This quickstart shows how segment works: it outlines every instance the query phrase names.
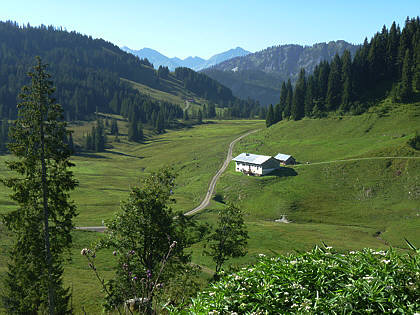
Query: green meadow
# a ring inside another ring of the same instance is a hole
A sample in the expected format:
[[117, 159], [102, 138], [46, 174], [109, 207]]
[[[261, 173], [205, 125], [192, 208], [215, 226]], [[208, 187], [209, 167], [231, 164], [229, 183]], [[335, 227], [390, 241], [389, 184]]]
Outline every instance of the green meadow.
[[[115, 142], [113, 136], [108, 136], [109, 148], [103, 153], [88, 153], [75, 156], [71, 159], [76, 165], [73, 169], [75, 176], [79, 182], [79, 186], [71, 195], [78, 208], [79, 214], [75, 222], [77, 226], [95, 226], [102, 225], [102, 221], [112, 218], [119, 208], [120, 201], [127, 198], [130, 186], [135, 185], [141, 176], [165, 166], [173, 167], [178, 174], [175, 194], [177, 201], [173, 206], [173, 210], [186, 212], [199, 204], [204, 197], [208, 184], [225, 159], [228, 146], [230, 142], [247, 131], [264, 128], [264, 121], [245, 120], [214, 121], [188, 128], [176, 130], [170, 130], [166, 133], [158, 135], [146, 131], [146, 140], [141, 144], [126, 141], [127, 125], [123, 120], [119, 120], [120, 142]], [[82, 305], [88, 314], [100, 313], [102, 293], [97, 280], [80, 253], [82, 247], [88, 247], [100, 237], [100, 233], [75, 231], [73, 248], [71, 252], [72, 261], [67, 263], [65, 269], [65, 279], [73, 291], [73, 303], [76, 313], [82, 313]], [[105, 277], [109, 277], [113, 259], [110, 252], [98, 255], [98, 268]], [[5, 232], [0, 230], [0, 274], [6, 271], [6, 261], [5, 252], [10, 241]], [[75, 143], [80, 143], [84, 134], [91, 130], [92, 123], [81, 122], [70, 127], [74, 132]], [[4, 213], [14, 208], [14, 204], [8, 197], [9, 192], [1, 185], [0, 190], [0, 213]], [[0, 156], [0, 175], [10, 175], [4, 163], [11, 156]]]
[[[144, 143], [136, 144], [126, 141], [126, 122], [118, 121], [120, 131], [123, 135], [118, 143], [109, 135], [109, 147], [106, 152], [79, 155], [72, 158], [75, 165], [74, 172], [80, 186], [71, 194], [80, 211], [75, 224], [81, 226], [96, 226], [111, 218], [118, 209], [120, 201], [126, 198], [131, 185], [135, 185], [139, 177], [163, 166], [172, 166], [178, 172], [174, 209], [185, 212], [198, 205], [204, 196], [209, 182], [225, 158], [228, 145], [233, 139], [249, 130], [262, 129], [237, 143], [234, 149], [234, 155], [244, 152], [271, 155], [279, 153], [292, 154], [300, 164], [283, 168], [271, 176], [254, 177], [235, 172], [233, 162], [216, 185], [216, 197], [208, 208], [194, 217], [202, 222], [215, 223], [218, 210], [223, 209], [225, 202], [234, 202], [243, 210], [249, 233], [249, 254], [243, 258], [231, 260], [230, 265], [234, 266], [255, 261], [258, 253], [272, 254], [306, 251], [322, 241], [340, 251], [365, 248], [387, 248], [391, 246], [402, 250], [406, 248], [404, 237], [420, 247], [420, 153], [406, 144], [420, 126], [420, 103], [396, 106], [390, 102], [384, 102], [370, 112], [357, 116], [332, 116], [328, 118], [281, 122], [266, 129], [263, 121], [215, 121], [194, 127], [175, 130], [159, 135], [148, 133]], [[83, 306], [88, 314], [101, 312], [101, 288], [80, 252], [81, 248], [87, 247], [99, 237], [100, 233], [75, 231], [71, 262], [65, 265], [65, 280], [73, 291], [73, 303], [76, 313], [82, 313]], [[203, 267], [203, 279], [208, 278], [214, 266], [210, 259], [202, 255], [202, 244], [196, 244], [193, 249], [193, 261]], [[105, 251], [98, 256], [99, 269], [105, 278], [111, 277], [113, 261], [111, 253]], [[0, 187], [0, 213], [14, 208], [5, 189]], [[88, 122], [72, 126], [76, 143], [81, 141], [82, 134], [92, 128]], [[4, 253], [10, 241], [3, 232], [0, 247]], [[0, 257], [0, 272], [6, 271], [6, 259], [2, 253]], [[3, 161], [11, 157], [0, 157], [0, 173], [7, 174]], [[275, 222], [283, 216], [289, 223]]]

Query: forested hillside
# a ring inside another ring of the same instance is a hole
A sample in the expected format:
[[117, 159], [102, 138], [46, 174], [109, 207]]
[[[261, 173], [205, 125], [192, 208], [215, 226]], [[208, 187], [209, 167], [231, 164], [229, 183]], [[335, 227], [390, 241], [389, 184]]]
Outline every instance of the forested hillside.
[[285, 118], [298, 120], [304, 117], [321, 117], [332, 111], [338, 111], [345, 113], [360, 114], [381, 100], [389, 96], [398, 102], [410, 102], [418, 100], [420, 96], [420, 21], [418, 17], [406, 20], [405, 27], [401, 30], [394, 22], [389, 30], [384, 26], [369, 42], [365, 40], [363, 46], [358, 50], [353, 59], [350, 52], [346, 50], [341, 57], [337, 53], [331, 62], [322, 62], [315, 67], [313, 74], [307, 75], [305, 69], [301, 69], [297, 83], [293, 89], [290, 78], [287, 83], [283, 82], [280, 95], [280, 101], [274, 108], [270, 107], [267, 114], [267, 125], [269, 126]]
[[[201, 74], [193, 73], [187, 76], [177, 77], [166, 68], [162, 68], [156, 71], [147, 59], [140, 59], [121, 50], [111, 43], [74, 32], [69, 32], [50, 26], [31, 27], [30, 25], [20, 26], [14, 22], [0, 22], [0, 118], [15, 119], [17, 96], [21, 88], [28, 80], [26, 73], [34, 63], [34, 57], [38, 55], [48, 64], [56, 87], [56, 98], [63, 106], [67, 120], [91, 119], [96, 111], [119, 114], [128, 117], [130, 113], [137, 112], [138, 118], [144, 123], [156, 124], [151, 118], [157, 118], [161, 112], [166, 122], [176, 118], [182, 118], [183, 113], [181, 107], [165, 102], [157, 101], [139, 93], [125, 79], [162, 91], [168, 90], [172, 81], [184, 87], [188, 93], [204, 97], [222, 106], [240, 108], [239, 115], [250, 115], [250, 109], [259, 105], [253, 102], [245, 102], [233, 97], [231, 91], [217, 82]], [[234, 109], [230, 113], [235, 116], [238, 111]]]
[[234, 95], [243, 98], [250, 97], [258, 100], [264, 105], [277, 103], [281, 84], [282, 81], [286, 81], [290, 78], [293, 84], [297, 79], [300, 68], [304, 67], [307, 72], [311, 73], [317, 64], [324, 60], [330, 61], [337, 52], [340, 56], [347, 49], [353, 54], [359, 46], [348, 43], [344, 41], [332, 41], [328, 43], [319, 43], [312, 46], [290, 45], [283, 45], [270, 47], [261, 51], [242, 57], [235, 58], [225, 61], [210, 68], [202, 70], [204, 73], [232, 89]]

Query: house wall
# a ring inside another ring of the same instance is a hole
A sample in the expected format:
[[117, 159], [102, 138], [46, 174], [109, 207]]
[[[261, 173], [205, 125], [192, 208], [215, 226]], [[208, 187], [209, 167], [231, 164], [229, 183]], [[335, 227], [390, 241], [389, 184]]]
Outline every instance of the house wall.
[[247, 171], [248, 172], [250, 171], [255, 174], [259, 175], [263, 175], [263, 169], [261, 165], [255, 165], [242, 162], [235, 162], [236, 164], [236, 171], [239, 172]]

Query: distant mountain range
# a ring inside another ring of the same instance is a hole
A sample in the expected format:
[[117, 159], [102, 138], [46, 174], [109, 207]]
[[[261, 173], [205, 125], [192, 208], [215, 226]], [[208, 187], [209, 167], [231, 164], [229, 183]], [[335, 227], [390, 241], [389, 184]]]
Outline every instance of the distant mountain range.
[[228, 87], [231, 88], [235, 96], [245, 99], [249, 97], [258, 100], [264, 105], [278, 103], [280, 92], [281, 83], [289, 78], [294, 82], [297, 78], [300, 68], [304, 67], [308, 74], [312, 72], [317, 64], [324, 60], [330, 61], [337, 52], [340, 56], [347, 48], [354, 57], [354, 54], [360, 46], [349, 43], [341, 40], [325, 43], [319, 43], [312, 46], [288, 45], [274, 46], [255, 53], [227, 60], [201, 71]]
[[187, 67], [192, 69], [196, 71], [207, 68], [222, 62], [229, 59], [237, 57], [244, 56], [252, 53], [239, 47], [217, 54], [213, 56], [207, 60], [199, 57], [189, 57], [182, 59], [176, 57], [170, 58], [164, 55], [157, 51], [150, 48], [145, 48], [138, 50], [133, 50], [125, 46], [120, 49], [139, 57], [143, 59], [146, 58], [157, 68], [160, 66], [164, 66], [168, 67], [172, 71], [178, 67]]

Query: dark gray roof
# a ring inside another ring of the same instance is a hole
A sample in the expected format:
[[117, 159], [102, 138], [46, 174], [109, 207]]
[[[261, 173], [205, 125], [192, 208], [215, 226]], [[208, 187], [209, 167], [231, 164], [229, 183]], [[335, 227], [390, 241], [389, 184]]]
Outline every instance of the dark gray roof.
[[289, 155], [278, 153], [280, 154], [277, 154], [274, 158], [280, 161], [286, 161], [291, 157], [293, 156]]

